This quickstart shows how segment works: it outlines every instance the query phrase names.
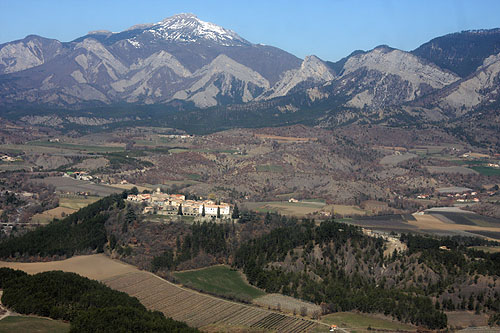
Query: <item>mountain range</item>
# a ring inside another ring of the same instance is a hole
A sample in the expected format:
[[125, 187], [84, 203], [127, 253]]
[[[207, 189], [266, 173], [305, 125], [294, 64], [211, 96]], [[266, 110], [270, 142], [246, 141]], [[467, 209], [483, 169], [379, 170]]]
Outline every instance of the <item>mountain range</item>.
[[0, 105], [6, 114], [24, 114], [19, 109], [62, 110], [75, 113], [98, 109], [101, 118], [117, 117], [117, 112], [107, 114], [104, 110], [124, 106], [124, 115], [150, 119], [152, 115], [129, 110], [143, 110], [155, 105], [157, 115], [163, 109], [176, 110], [176, 120], [192, 121], [211, 110], [231, 127], [241, 125], [236, 121], [258, 115], [267, 120], [287, 123], [308, 121], [316, 125], [331, 126], [353, 122], [396, 123], [450, 121], [479, 114], [489, 114], [488, 120], [497, 119], [500, 76], [500, 29], [466, 31], [438, 37], [409, 52], [382, 45], [368, 51], [356, 51], [337, 62], [324, 61], [313, 55], [301, 59], [276, 47], [251, 43], [232, 31], [202, 20], [191, 14], [178, 14], [157, 23], [136, 25], [122, 32], [95, 31], [67, 43], [34, 35], [0, 45]]

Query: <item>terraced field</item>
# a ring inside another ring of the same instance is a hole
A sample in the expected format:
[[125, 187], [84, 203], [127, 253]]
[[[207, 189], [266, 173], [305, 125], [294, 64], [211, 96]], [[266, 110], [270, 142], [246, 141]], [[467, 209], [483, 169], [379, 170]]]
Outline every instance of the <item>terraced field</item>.
[[148, 272], [132, 272], [102, 280], [105, 284], [114, 289], [125, 292], [135, 297], [149, 309], [161, 311], [168, 317], [185, 322], [192, 327], [200, 327], [220, 322], [229, 325], [266, 329], [281, 332], [308, 332], [317, 326], [316, 322], [296, 317], [288, 316], [278, 313], [220, 299], [185, 289], [170, 283]]

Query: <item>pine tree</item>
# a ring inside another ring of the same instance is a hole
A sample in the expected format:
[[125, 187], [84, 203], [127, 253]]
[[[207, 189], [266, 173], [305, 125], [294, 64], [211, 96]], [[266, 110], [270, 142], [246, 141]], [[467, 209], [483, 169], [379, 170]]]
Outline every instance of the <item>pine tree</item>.
[[234, 219], [238, 219], [239, 217], [239, 210], [237, 204], [235, 204], [232, 214], [232, 218]]
[[221, 217], [220, 212], [220, 207], [217, 207], [217, 218], [220, 218]]
[[127, 209], [127, 212], [125, 217], [126, 219], [127, 224], [128, 224], [136, 220], [137, 217], [133, 208], [132, 205], [129, 205]]
[[205, 212], [205, 205], [202, 206], [202, 211], [201, 216], [204, 217], [205, 217], [206, 213]]
[[182, 204], [180, 204], [178, 208], [178, 211], [177, 215], [183, 215], [182, 208]]

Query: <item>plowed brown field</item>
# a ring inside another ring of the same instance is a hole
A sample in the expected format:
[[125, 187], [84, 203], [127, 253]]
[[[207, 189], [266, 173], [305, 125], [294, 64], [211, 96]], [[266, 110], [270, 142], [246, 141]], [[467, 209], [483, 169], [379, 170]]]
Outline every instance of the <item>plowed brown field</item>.
[[141, 271], [122, 274], [102, 281], [111, 288], [125, 292], [132, 296], [136, 297], [149, 309], [161, 311], [168, 317], [185, 322], [192, 327], [200, 327], [217, 323], [223, 323], [227, 325], [241, 326], [271, 330], [279, 332], [306, 332], [314, 328], [317, 324], [312, 321], [296, 317], [288, 316], [254, 307], [224, 300], [185, 289], [162, 279], [151, 273]]

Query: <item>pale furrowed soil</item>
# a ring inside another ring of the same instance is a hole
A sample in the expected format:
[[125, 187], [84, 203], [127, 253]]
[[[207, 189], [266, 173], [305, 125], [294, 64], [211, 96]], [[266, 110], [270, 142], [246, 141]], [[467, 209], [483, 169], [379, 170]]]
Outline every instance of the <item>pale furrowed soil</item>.
[[26, 263], [16, 262], [6, 262], [0, 261], [0, 267], [7, 267], [22, 270], [30, 274], [34, 274], [47, 271], [60, 270], [67, 272], [73, 272], [91, 279], [100, 280], [106, 279], [114, 276], [132, 272], [140, 272], [140, 270], [133, 266], [111, 259], [103, 254], [96, 254], [94, 255], [78, 256], [59, 261]]

